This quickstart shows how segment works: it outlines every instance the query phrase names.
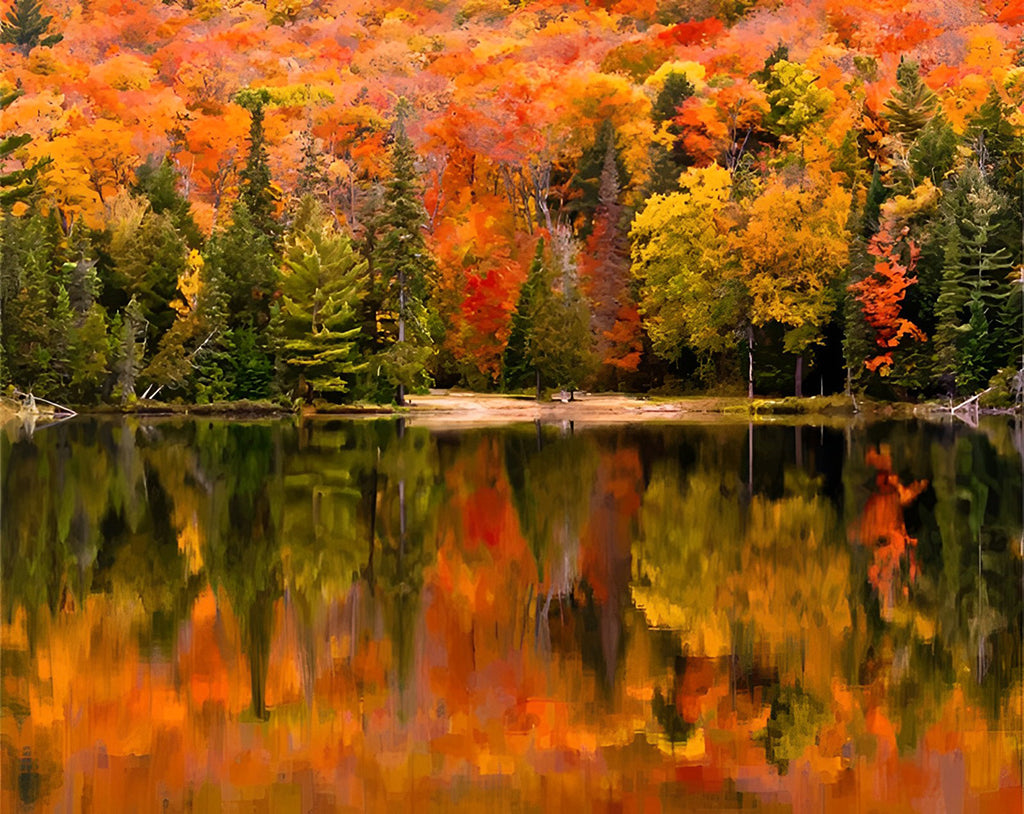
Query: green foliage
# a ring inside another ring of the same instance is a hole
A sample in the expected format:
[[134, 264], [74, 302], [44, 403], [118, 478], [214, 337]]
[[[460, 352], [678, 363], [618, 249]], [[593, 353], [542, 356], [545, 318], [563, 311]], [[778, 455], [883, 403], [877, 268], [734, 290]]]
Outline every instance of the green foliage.
[[2, 372], [5, 384], [11, 383], [23, 390], [31, 390], [40, 396], [55, 399], [66, 397], [66, 388], [70, 380], [69, 335], [75, 319], [68, 290], [69, 277], [61, 236], [51, 220], [35, 213], [19, 219], [5, 212], [0, 218], [3, 240], [0, 250], [0, 306], [3, 319], [2, 345], [3, 351]]
[[285, 239], [281, 305], [276, 318], [279, 340], [278, 357], [286, 372], [287, 383], [303, 382], [319, 394], [339, 394], [347, 392], [353, 375], [367, 366], [358, 359], [358, 339], [360, 331], [356, 316], [356, 307], [366, 282], [366, 260], [360, 261], [348, 238], [336, 230], [312, 198], [305, 198], [292, 231]]
[[168, 211], [159, 214], [149, 209], [148, 203], [133, 199], [125, 202], [125, 207], [130, 210], [125, 216], [113, 221], [109, 255], [113, 263], [113, 273], [109, 283], [129, 296], [136, 298], [147, 325], [147, 338], [150, 348], [156, 348], [165, 332], [170, 328], [176, 316], [170, 302], [176, 297], [179, 276], [185, 269], [188, 250]]
[[269, 322], [271, 301], [279, 282], [278, 262], [270, 239], [255, 224], [248, 208], [237, 203], [232, 210], [232, 221], [226, 229], [213, 235], [207, 243], [204, 253], [204, 283], [210, 290], [208, 294], [208, 308], [213, 325], [221, 322], [231, 326], [252, 326], [263, 329]]
[[160, 163], [146, 162], [137, 169], [135, 191], [148, 199], [153, 213], [159, 215], [167, 214], [178, 233], [190, 249], [200, 249], [203, 242], [203, 237], [193, 217], [190, 203], [179, 191], [179, 175], [170, 158], [165, 157]]
[[113, 371], [116, 376], [116, 384], [115, 395], [119, 396], [122, 407], [132, 403], [136, 397], [136, 381], [142, 369], [146, 350], [146, 322], [142, 308], [134, 295], [124, 310], [115, 318], [111, 333], [116, 344], [114, 348]]
[[240, 175], [241, 185], [239, 201], [247, 211], [253, 227], [274, 245], [280, 233], [280, 227], [276, 217], [277, 192], [273, 189], [263, 123], [266, 109], [271, 100], [269, 90], [247, 88], [237, 93], [234, 98], [237, 103], [249, 111], [251, 119], [246, 164]]
[[906, 144], [910, 144], [935, 114], [938, 104], [938, 100], [934, 92], [929, 89], [920, 78], [919, 67], [916, 61], [901, 58], [897, 73], [897, 84], [894, 88], [890, 97], [884, 102], [882, 116], [889, 124], [891, 131], [901, 136]]
[[400, 119], [390, 151], [390, 177], [385, 181], [380, 207], [374, 213], [367, 230], [374, 236], [368, 259], [371, 276], [371, 296], [380, 303], [372, 345], [381, 349], [371, 367], [398, 388], [398, 402], [402, 402], [404, 389], [424, 386], [428, 380], [426, 365], [432, 352], [433, 338], [430, 334], [426, 305], [429, 283], [435, 275], [435, 262], [426, 244], [424, 229], [427, 221], [416, 166], [416, 153]]
[[941, 184], [947, 175], [953, 168], [957, 155], [957, 140], [956, 135], [949, 121], [941, 113], [934, 116], [925, 124], [908, 152], [908, 161], [914, 180], [918, 182], [929, 179], [936, 185]]
[[1008, 278], [1011, 265], [1009, 251], [1000, 244], [996, 230], [997, 224], [1006, 219], [1008, 204], [1004, 196], [992, 187], [976, 166], [970, 165], [962, 170], [953, 189], [945, 196], [942, 206], [942, 228], [944, 255], [941, 284], [936, 307], [935, 351], [937, 372], [950, 390], [971, 393], [983, 388], [991, 377], [1006, 361], [1006, 344], [1019, 326], [1014, 324], [1000, 326], [999, 321], [1002, 306], [1010, 292]]
[[529, 348], [532, 331], [532, 316], [535, 302], [541, 285], [545, 284], [544, 263], [544, 242], [542, 238], [538, 243], [534, 259], [531, 265], [526, 279], [520, 289], [515, 309], [512, 313], [510, 335], [503, 354], [502, 372], [503, 378], [503, 387], [506, 391], [518, 389], [533, 384], [533, 367], [530, 360]]
[[777, 134], [797, 136], [809, 126], [820, 121], [834, 101], [833, 93], [817, 86], [815, 74], [802, 65], [783, 59], [773, 64], [769, 70], [769, 76], [764, 86], [770, 108], [766, 120], [770, 129]]
[[35, 46], [50, 47], [64, 39], [61, 33], [47, 34], [54, 17], [43, 14], [39, 0], [15, 0], [0, 24], [0, 43], [14, 45], [26, 57]]
[[572, 259], [554, 253], [545, 262], [534, 293], [528, 318], [531, 329], [528, 344], [527, 356], [540, 381], [569, 390], [579, 389], [586, 378], [592, 371], [595, 361], [591, 352], [590, 309], [579, 288]]

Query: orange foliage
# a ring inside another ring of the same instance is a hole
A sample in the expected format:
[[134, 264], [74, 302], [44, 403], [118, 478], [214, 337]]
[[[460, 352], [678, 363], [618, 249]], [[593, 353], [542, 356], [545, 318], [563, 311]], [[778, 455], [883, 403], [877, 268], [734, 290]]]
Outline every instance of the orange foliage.
[[[903, 509], [914, 501], [928, 487], [928, 480], [919, 480], [904, 486], [893, 471], [889, 449], [884, 446], [867, 451], [865, 461], [876, 470], [874, 490], [866, 503], [854, 533], [857, 540], [872, 551], [873, 562], [868, 571], [869, 580], [878, 593], [882, 604], [883, 618], [891, 618], [902, 576], [904, 560], [907, 565], [907, 582], [912, 583], [916, 578], [918, 568], [914, 551], [917, 540], [909, 536], [903, 516]], [[903, 585], [901, 591], [903, 597], [909, 593], [908, 585]]]
[[[919, 249], [908, 236], [910, 228], [904, 227], [898, 238], [893, 238], [888, 227], [884, 227], [869, 241], [868, 252], [877, 259], [871, 275], [849, 287], [861, 305], [865, 319], [875, 331], [875, 342], [884, 352], [864, 361], [865, 367], [871, 371], [879, 371], [882, 376], [887, 375], [893, 364], [892, 350], [906, 337], [919, 341], [925, 341], [927, 337], [918, 327], [908, 320], [899, 316], [907, 288], [916, 283], [916, 277], [912, 273], [919, 255]], [[905, 244], [908, 257], [905, 265], [900, 261], [901, 243]]]

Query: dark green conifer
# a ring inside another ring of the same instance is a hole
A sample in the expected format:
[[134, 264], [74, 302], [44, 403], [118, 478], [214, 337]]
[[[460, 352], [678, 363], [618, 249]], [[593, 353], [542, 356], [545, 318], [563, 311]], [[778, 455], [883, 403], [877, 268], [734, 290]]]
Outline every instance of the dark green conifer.
[[50, 15], [43, 15], [39, 0], [14, 0], [13, 5], [0, 23], [0, 43], [13, 45], [26, 57], [33, 48], [38, 46], [47, 47], [53, 46], [64, 38], [61, 33], [47, 34], [53, 19]]

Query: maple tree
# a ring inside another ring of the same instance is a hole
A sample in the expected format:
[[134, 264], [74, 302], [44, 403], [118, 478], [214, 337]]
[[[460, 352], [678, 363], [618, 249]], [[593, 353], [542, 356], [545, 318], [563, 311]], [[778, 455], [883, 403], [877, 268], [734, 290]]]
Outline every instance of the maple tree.
[[[641, 292], [622, 284], [628, 219], [679, 187], [683, 171], [717, 165], [731, 173], [728, 230], [755, 232], [787, 207], [781, 188], [815, 187], [832, 209], [832, 186], [850, 193], [848, 256], [856, 258], [854, 278], [841, 282], [831, 258], [803, 297], [768, 298], [782, 277], [767, 266], [794, 265], [783, 251], [750, 260], [713, 333], [745, 332], [768, 370], [785, 365], [784, 353], [814, 347], [833, 357], [842, 345], [892, 371], [884, 385], [924, 396], [961, 371], [959, 388], [979, 388], [1014, 362], [1009, 334], [1016, 289], [995, 270], [1020, 264], [1019, 215], [1005, 208], [996, 215], [989, 252], [1001, 250], [978, 304], [956, 305], [951, 281], [936, 315], [944, 272], [944, 212], [959, 195], [956, 179], [975, 161], [1002, 195], [1019, 189], [1020, 77], [1012, 49], [1019, 16], [1004, 2], [968, 12], [960, 1], [929, 9], [902, 1], [871, 8], [822, 0], [806, 7], [708, 2], [681, 19], [672, 6], [653, 2], [499, 6], [387, 9], [370, 0], [351, 8], [307, 2], [91, 3], [84, 7], [19, 0], [5, 8], [2, 127], [5, 172], [37, 174], [31, 210], [55, 214], [65, 236], [96, 261], [105, 286], [98, 301], [108, 325], [134, 292], [104, 260], [111, 203], [126, 191], [149, 197], [155, 216], [175, 196], [171, 221], [188, 247], [204, 253], [208, 303], [223, 299], [221, 327], [200, 358], [205, 378], [224, 376], [229, 344], [245, 349], [262, 382], [270, 356], [268, 328], [286, 222], [303, 193], [312, 192], [340, 219], [370, 263], [371, 284], [358, 304], [364, 338], [359, 353], [419, 387], [428, 378], [485, 389], [506, 378], [502, 369], [516, 300], [538, 237], [567, 227], [580, 250], [575, 271], [591, 307], [589, 387], [656, 382], [664, 375], [733, 377], [732, 339], [710, 352], [704, 338], [677, 331], [669, 368], [644, 353], [660, 347], [654, 310], [644, 314]], [[381, 207], [400, 128], [416, 154], [409, 193], [423, 206], [423, 244], [437, 261], [412, 322], [424, 328], [434, 350], [407, 347], [390, 362], [382, 355], [400, 321], [372, 259], [386, 230]], [[902, 283], [869, 270], [882, 259], [868, 253], [886, 199], [917, 197], [928, 180], [936, 202], [903, 218], [917, 246], [917, 285], [906, 288], [900, 311], [927, 339], [894, 348], [891, 365], [864, 349], [877, 339], [857, 296], [890, 301]], [[255, 273], [223, 274], [223, 237], [253, 227], [270, 244], [253, 250]], [[610, 132], [614, 134], [617, 194], [600, 198]], [[145, 361], [157, 353], [173, 313], [165, 308]], [[177, 345], [186, 357], [214, 330], [209, 330]], [[970, 342], [949, 339], [974, 319]], [[879, 389], [879, 376], [864, 376], [855, 384]], [[278, 385], [266, 381], [251, 391], [270, 392]], [[365, 380], [353, 395], [378, 389]], [[750, 235], [754, 253], [766, 242]], [[169, 299], [170, 271], [160, 296]], [[32, 214], [20, 203], [14, 217]]]
[[[868, 253], [876, 259], [871, 275], [849, 286], [860, 304], [867, 322], [875, 330], [875, 343], [883, 351], [872, 358], [864, 360], [864, 366], [870, 371], [878, 371], [882, 376], [887, 375], [893, 364], [892, 350], [905, 338], [921, 341], [925, 340], [925, 334], [909, 320], [900, 316], [902, 303], [907, 289], [916, 282], [913, 272], [919, 256], [919, 249], [908, 235], [909, 229], [905, 226], [899, 236], [893, 236], [884, 228], [874, 235], [869, 242]], [[904, 252], [907, 259], [901, 263]]]

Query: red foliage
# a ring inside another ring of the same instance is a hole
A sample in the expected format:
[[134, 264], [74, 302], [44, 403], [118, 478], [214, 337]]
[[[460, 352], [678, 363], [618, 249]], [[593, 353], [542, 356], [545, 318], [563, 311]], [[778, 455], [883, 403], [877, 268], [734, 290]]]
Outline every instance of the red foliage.
[[[867, 251], [878, 260], [874, 265], [873, 273], [860, 282], [851, 284], [849, 288], [860, 303], [866, 320], [876, 332], [875, 342], [884, 352], [864, 361], [869, 371], [879, 370], [886, 376], [893, 363], [892, 352], [905, 336], [923, 342], [927, 337], [915, 324], [900, 316], [901, 306], [907, 289], [918, 280], [912, 273], [919, 255], [919, 249], [907, 236], [909, 229], [905, 228], [895, 240], [886, 228], [882, 228], [870, 241]], [[908, 256], [906, 266], [901, 261], [901, 244], [905, 244]]]
[[725, 29], [722, 22], [716, 18], [708, 18], [701, 20], [690, 19], [690, 21], [679, 23], [658, 34], [658, 39], [664, 42], [673, 42], [678, 45], [695, 45], [715, 38]]

